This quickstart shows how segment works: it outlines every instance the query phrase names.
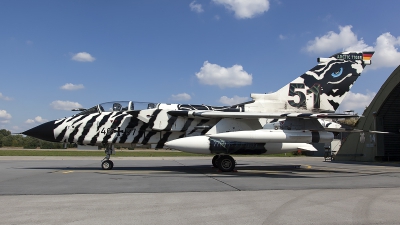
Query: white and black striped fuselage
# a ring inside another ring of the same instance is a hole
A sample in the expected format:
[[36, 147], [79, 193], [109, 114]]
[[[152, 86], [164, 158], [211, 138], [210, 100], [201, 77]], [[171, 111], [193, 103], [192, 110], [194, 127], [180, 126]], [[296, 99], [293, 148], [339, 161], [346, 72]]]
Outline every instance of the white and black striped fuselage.
[[[126, 112], [108, 112], [94, 113], [86, 115], [80, 115], [55, 121], [54, 126], [54, 136], [56, 142], [75, 143], [82, 145], [91, 145], [114, 144], [122, 146], [131, 146], [137, 144], [156, 144], [156, 148], [162, 148], [165, 142], [182, 137], [189, 136], [203, 135], [219, 120], [215, 119], [187, 118], [172, 116], [167, 116], [165, 110], [155, 109], [141, 110]], [[144, 115], [148, 120], [141, 119], [140, 114]]]

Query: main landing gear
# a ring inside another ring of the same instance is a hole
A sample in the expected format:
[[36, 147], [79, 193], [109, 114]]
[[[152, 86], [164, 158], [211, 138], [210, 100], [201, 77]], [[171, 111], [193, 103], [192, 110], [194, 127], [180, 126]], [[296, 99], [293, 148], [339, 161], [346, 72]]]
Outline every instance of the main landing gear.
[[106, 154], [105, 158], [101, 161], [101, 166], [103, 170], [110, 170], [112, 169], [114, 165], [112, 161], [110, 159], [111, 154], [115, 154], [114, 146], [112, 145], [107, 145], [106, 148], [105, 152]]
[[225, 172], [230, 172], [234, 171], [236, 163], [234, 159], [234, 158], [229, 155], [215, 155], [212, 160], [212, 163], [213, 167], [218, 168], [220, 171]]

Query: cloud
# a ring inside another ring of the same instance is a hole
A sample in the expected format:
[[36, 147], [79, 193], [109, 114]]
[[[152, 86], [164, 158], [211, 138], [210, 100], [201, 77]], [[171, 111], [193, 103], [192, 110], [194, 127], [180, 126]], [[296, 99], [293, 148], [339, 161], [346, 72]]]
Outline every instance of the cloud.
[[205, 10], [202, 9], [202, 5], [201, 4], [197, 4], [196, 1], [194, 1], [190, 3], [189, 6], [192, 12], [193, 11], [197, 13], [201, 13]]
[[185, 93], [181, 93], [179, 94], [170, 96], [172, 97], [172, 100], [179, 101], [183, 101], [190, 100], [191, 98], [191, 96], [189, 94]]
[[7, 113], [7, 111], [5, 110], [0, 110], [0, 119], [3, 119], [8, 120], [12, 118], [11, 114]]
[[287, 37], [281, 34], [280, 33], [279, 38], [280, 40], [284, 40], [288, 38]]
[[42, 123], [49, 121], [46, 119], [44, 119], [40, 116], [38, 116], [33, 119], [29, 119], [24, 122], [30, 124], [37, 122], [40, 123]]
[[333, 52], [339, 49], [343, 49], [352, 46], [357, 45], [361, 45], [365, 44], [361, 38], [360, 43], [359, 42], [356, 34], [351, 31], [352, 26], [348, 25], [343, 27], [339, 26], [340, 33], [335, 33], [334, 31], [330, 31], [325, 35], [321, 37], [317, 37], [313, 40], [308, 42], [306, 49], [308, 52], [315, 53], [326, 53]]
[[244, 19], [251, 18], [259, 14], [261, 14], [269, 10], [269, 1], [267, 0], [213, 0], [213, 2], [217, 4], [222, 5], [227, 9], [234, 12], [236, 18], [239, 19]]
[[50, 105], [53, 109], [60, 110], [64, 110], [68, 111], [73, 109], [76, 108], [83, 108], [82, 105], [77, 102], [66, 101], [56, 100], [58, 101], [53, 101]]
[[372, 59], [371, 69], [375, 69], [381, 67], [397, 67], [400, 63], [400, 53], [397, 48], [398, 47], [400, 46], [400, 36], [396, 37], [393, 36], [388, 32], [381, 35], [377, 38], [375, 48], [374, 46], [375, 53]]
[[196, 73], [196, 76], [200, 82], [200, 83], [208, 85], [217, 85], [221, 88], [230, 87], [239, 87], [253, 84], [252, 83], [252, 75], [243, 70], [243, 67], [240, 65], [234, 65], [228, 68], [222, 67], [216, 64], [212, 64], [207, 61], [206, 60], [198, 73]]
[[226, 97], [228, 96], [222, 96], [219, 100], [222, 104], [229, 105], [234, 105], [236, 104], [245, 102], [249, 100], [249, 98], [247, 97], [240, 97], [236, 95], [231, 98]]
[[90, 53], [85, 52], [82, 52], [78, 53], [74, 55], [73, 54], [72, 60], [82, 62], [92, 62], [96, 60], [96, 59], [89, 54]]
[[375, 92], [369, 92], [368, 90], [366, 94], [358, 93], [354, 93], [350, 91], [345, 97], [342, 103], [341, 103], [340, 107], [343, 111], [348, 110], [355, 110], [353, 111], [360, 113], [358, 114], [362, 114], [365, 109], [369, 105], [376, 94]]
[[308, 42], [307, 46], [305, 48], [306, 52], [317, 53], [332, 53], [343, 50], [346, 51], [376, 51], [372, 59], [372, 65], [367, 68], [376, 69], [382, 67], [397, 67], [400, 63], [400, 53], [397, 47], [400, 47], [400, 36], [396, 37], [392, 35], [388, 32], [384, 33], [377, 37], [376, 41], [373, 46], [366, 44], [362, 38], [359, 39], [356, 34], [351, 31], [352, 25], [348, 25], [343, 27], [339, 26], [340, 33], [336, 33], [332, 31], [330, 31], [325, 35], [321, 37], [317, 37], [313, 40]]
[[1, 93], [0, 94], [0, 99], [8, 101], [12, 100], [12, 98], [5, 96]]
[[30, 124], [35, 123], [35, 120], [31, 119], [29, 119], [25, 121], [25, 123]]
[[41, 123], [49, 121], [46, 119], [41, 118], [43, 117], [38, 116], [36, 118], [35, 116], [35, 121]]
[[28, 45], [33, 45], [33, 42], [29, 40], [27, 40], [26, 43]]
[[60, 87], [60, 89], [67, 90], [71, 90], [69, 91], [83, 89], [84, 87], [84, 85], [82, 84], [75, 84], [77, 85], [70, 83], [66, 83], [66, 84]]

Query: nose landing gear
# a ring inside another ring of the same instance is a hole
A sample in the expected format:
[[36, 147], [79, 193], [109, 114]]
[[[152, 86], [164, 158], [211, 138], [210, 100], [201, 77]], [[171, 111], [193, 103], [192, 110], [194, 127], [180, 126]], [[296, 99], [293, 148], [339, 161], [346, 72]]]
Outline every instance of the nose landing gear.
[[105, 152], [106, 154], [105, 158], [101, 161], [101, 166], [103, 170], [110, 170], [112, 169], [114, 165], [112, 161], [110, 159], [111, 154], [115, 154], [115, 150], [113, 145], [107, 145], [106, 148]]

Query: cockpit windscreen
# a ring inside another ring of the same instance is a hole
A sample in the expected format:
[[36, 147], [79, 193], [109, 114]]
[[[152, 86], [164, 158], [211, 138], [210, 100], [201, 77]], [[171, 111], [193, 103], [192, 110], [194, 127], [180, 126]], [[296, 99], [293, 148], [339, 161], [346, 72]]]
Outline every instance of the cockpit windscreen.
[[157, 107], [157, 103], [142, 102], [126, 101], [119, 101], [115, 102], [111, 102], [103, 103], [98, 105], [101, 112], [112, 112], [137, 110], [152, 109]]

